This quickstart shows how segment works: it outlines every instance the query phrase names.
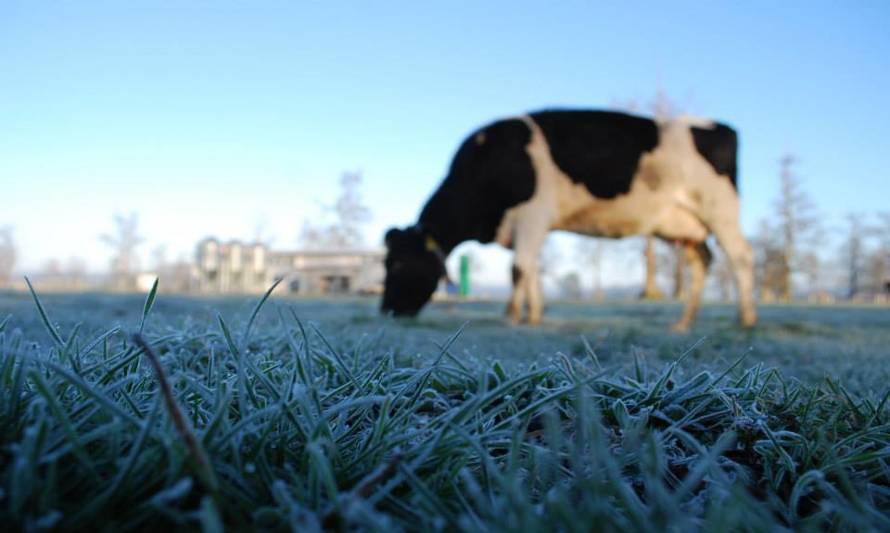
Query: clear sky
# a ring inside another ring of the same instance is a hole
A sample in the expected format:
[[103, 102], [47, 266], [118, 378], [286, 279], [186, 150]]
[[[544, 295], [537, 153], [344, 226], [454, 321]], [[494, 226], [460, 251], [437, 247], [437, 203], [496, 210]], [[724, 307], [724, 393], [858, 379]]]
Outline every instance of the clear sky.
[[0, 225], [12, 224], [21, 250], [20, 272], [38, 269], [49, 258], [83, 257], [92, 271], [105, 269], [110, 251], [97, 238], [111, 228], [113, 213], [139, 212], [146, 253], [157, 244], [167, 244], [170, 255], [190, 254], [196, 241], [211, 233], [223, 238], [250, 238], [261, 223], [277, 247], [293, 247], [304, 218], [318, 218], [319, 204], [333, 200], [343, 170], [362, 170], [365, 196], [375, 215], [367, 234], [369, 244], [378, 244], [386, 226], [410, 224], [443, 176], [457, 143], [472, 129], [495, 118], [550, 106], [605, 107], [619, 100], [650, 101], [659, 84], [690, 113], [722, 119], [741, 131], [740, 173], [744, 226], [752, 233], [759, 218], [768, 216], [776, 188], [777, 160], [787, 150], [801, 159], [798, 171], [821, 210], [834, 221], [847, 212], [888, 210], [890, 135], [890, 2], [607, 2], [221, 2], [43, 2], [3, 0], [0, 9]]

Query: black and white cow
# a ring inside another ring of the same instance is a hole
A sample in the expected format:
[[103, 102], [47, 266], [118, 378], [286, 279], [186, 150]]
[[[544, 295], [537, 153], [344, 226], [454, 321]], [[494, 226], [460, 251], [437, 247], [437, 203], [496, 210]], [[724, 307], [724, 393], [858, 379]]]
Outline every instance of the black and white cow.
[[518, 323], [527, 301], [529, 324], [541, 322], [542, 300], [538, 269], [538, 254], [549, 230], [563, 230], [594, 236], [616, 238], [634, 235], [651, 235], [684, 244], [692, 276], [688, 301], [675, 330], [688, 330], [697, 312], [711, 255], [704, 240], [713, 233], [729, 258], [735, 275], [741, 326], [752, 326], [757, 319], [753, 300], [752, 252], [740, 229], [736, 166], [737, 138], [735, 131], [725, 125], [699, 119], [683, 118], [663, 122], [616, 112], [577, 110], [547, 110], [495, 122], [476, 131], [465, 140], [453, 158], [448, 175], [424, 207], [417, 224], [405, 229], [390, 229], [384, 238], [388, 249], [382, 311], [400, 315], [415, 315], [431, 296], [445, 271], [444, 259], [459, 244], [470, 239], [485, 243], [494, 241], [514, 250], [512, 273], [513, 288], [507, 310], [510, 319]]

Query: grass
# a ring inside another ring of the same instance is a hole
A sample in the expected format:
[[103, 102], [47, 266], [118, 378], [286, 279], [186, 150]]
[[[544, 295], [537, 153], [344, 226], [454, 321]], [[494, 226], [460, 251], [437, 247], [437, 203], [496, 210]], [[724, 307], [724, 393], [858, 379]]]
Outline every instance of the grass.
[[552, 306], [543, 329], [506, 328], [490, 304], [438, 305], [414, 321], [388, 321], [375, 316], [373, 302], [155, 298], [154, 290], [147, 299], [103, 296], [0, 297], [0, 349], [0, 522], [8, 529], [154, 530], [165, 526], [189, 529], [534, 531], [641, 530], [887, 530], [890, 526], [890, 411], [887, 386], [888, 312], [881, 309], [762, 308], [763, 326], [749, 334], [731, 328], [731, 308], [708, 306], [697, 329], [689, 337], [664, 333], [677, 309], [666, 305]]

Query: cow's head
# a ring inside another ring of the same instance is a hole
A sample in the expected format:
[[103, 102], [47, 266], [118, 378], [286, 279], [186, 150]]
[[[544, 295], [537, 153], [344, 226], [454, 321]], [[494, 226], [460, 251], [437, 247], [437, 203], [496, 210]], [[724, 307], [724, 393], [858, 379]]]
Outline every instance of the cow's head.
[[386, 233], [385, 242], [388, 250], [385, 261], [386, 273], [381, 311], [398, 316], [414, 316], [428, 302], [445, 272], [443, 256], [437, 245], [415, 225], [404, 230], [393, 228]]

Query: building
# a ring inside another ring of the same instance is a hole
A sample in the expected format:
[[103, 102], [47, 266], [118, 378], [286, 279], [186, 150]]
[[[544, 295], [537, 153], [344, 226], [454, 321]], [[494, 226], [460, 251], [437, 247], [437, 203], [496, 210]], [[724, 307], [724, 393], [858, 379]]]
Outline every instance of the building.
[[283, 288], [290, 293], [312, 295], [362, 293], [377, 293], [381, 291], [385, 273], [383, 264], [384, 252], [380, 250], [283, 251], [271, 250], [262, 243], [245, 243], [235, 240], [222, 242], [214, 238], [206, 238], [197, 244], [193, 275], [193, 289], [199, 292], [212, 293], [262, 293], [276, 280], [281, 278]]

